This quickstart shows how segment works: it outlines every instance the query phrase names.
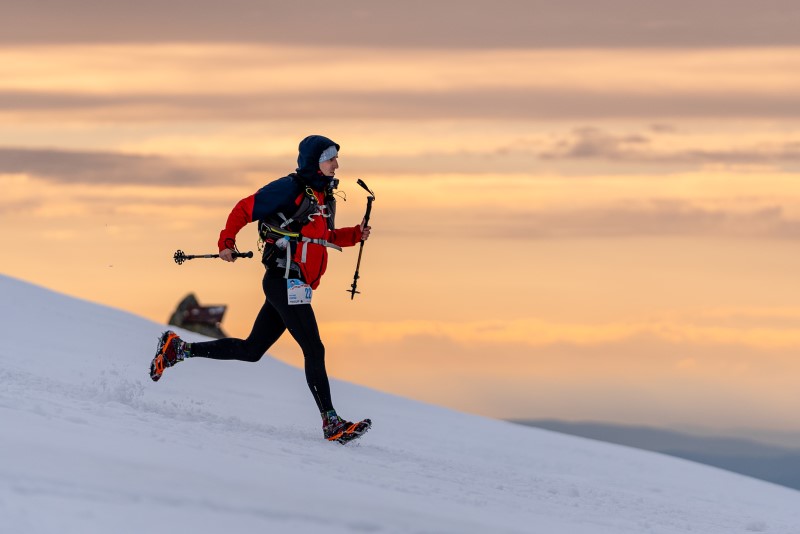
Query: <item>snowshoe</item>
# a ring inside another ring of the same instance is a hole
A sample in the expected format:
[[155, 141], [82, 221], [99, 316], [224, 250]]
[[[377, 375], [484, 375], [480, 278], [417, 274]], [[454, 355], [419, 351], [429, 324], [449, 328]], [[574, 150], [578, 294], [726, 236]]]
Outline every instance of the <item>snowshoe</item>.
[[165, 368], [170, 367], [183, 360], [184, 358], [183, 342], [179, 336], [174, 332], [167, 330], [160, 336], [156, 354], [151, 363], [150, 370], [150, 376], [153, 381], [158, 381], [161, 377]]
[[344, 420], [334, 414], [323, 427], [324, 435], [325, 439], [329, 441], [335, 441], [344, 444], [354, 440], [360, 437], [370, 429], [372, 424], [370, 419], [366, 419], [362, 421], [354, 423]]

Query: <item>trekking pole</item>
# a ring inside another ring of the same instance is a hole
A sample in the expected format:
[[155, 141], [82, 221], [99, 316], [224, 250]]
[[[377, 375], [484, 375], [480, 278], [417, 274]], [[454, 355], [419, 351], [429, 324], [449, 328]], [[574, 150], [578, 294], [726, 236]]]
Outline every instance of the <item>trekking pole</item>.
[[[356, 183], [370, 193], [367, 199], [367, 206], [364, 218], [364, 227], [368, 226], [371, 210], [372, 203], [375, 199], [375, 193], [367, 186], [363, 180], [358, 179]], [[353, 300], [356, 293], [361, 293], [356, 290], [359, 277], [359, 270], [364, 244], [363, 238], [360, 243], [358, 258], [353, 282], [350, 290], [346, 290], [351, 293], [351, 300]]]
[[[179, 265], [183, 264], [187, 260], [195, 259], [214, 258], [219, 258], [219, 254], [193, 255], [187, 255], [181, 250], [177, 250], [173, 257], [174, 261]], [[253, 258], [253, 251], [249, 251], [244, 253], [238, 252], [234, 252], [231, 257], [238, 258]]]

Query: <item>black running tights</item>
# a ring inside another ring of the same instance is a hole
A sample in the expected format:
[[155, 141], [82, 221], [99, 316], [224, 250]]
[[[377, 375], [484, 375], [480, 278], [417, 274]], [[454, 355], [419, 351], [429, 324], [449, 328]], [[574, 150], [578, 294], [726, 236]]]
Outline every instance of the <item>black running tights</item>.
[[329, 384], [324, 360], [325, 350], [321, 340], [314, 312], [310, 304], [288, 305], [286, 279], [265, 276], [262, 284], [266, 299], [254, 323], [252, 330], [247, 339], [227, 338], [209, 342], [191, 343], [191, 357], [202, 357], [221, 360], [238, 360], [252, 362], [257, 362], [287, 329], [300, 346], [304, 355], [306, 380], [321, 413], [333, 410]]

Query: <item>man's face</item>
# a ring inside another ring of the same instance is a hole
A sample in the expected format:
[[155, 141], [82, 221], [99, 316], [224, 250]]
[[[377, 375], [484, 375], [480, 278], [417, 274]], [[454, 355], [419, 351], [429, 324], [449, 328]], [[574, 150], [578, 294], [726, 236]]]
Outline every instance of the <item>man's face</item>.
[[338, 157], [334, 157], [319, 164], [320, 171], [326, 176], [331, 177], [335, 176], [335, 172], [338, 167]]

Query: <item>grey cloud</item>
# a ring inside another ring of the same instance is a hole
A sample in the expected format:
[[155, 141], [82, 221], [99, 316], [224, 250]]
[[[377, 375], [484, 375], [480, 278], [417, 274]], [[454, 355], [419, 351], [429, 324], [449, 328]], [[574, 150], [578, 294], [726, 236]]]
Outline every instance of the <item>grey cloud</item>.
[[780, 169], [785, 172], [797, 172], [800, 167], [800, 142], [790, 141], [768, 145], [745, 145], [726, 149], [707, 149], [667, 150], [660, 148], [658, 135], [662, 130], [653, 134], [619, 134], [592, 127], [578, 128], [570, 134], [551, 140], [536, 137], [522, 138], [492, 151], [485, 152], [469, 150], [448, 153], [430, 152], [401, 158], [371, 157], [352, 157], [346, 159], [347, 168], [362, 173], [404, 173], [408, 174], [447, 173], [471, 174], [535, 172], [556, 166], [560, 176], [592, 176], [601, 171], [597, 164], [602, 163], [601, 173], [661, 175], [696, 169], [713, 164], [755, 166], [762, 165]]
[[589, 209], [575, 212], [528, 213], [509, 214], [507, 222], [510, 233], [521, 238], [620, 237], [652, 236], [689, 236], [693, 237], [710, 236], [722, 237], [800, 239], [800, 220], [789, 219], [781, 206], [759, 207], [747, 212], [704, 209], [683, 201], [655, 200], [640, 207], [618, 207]]
[[[724, 150], [706, 150], [700, 149], [666, 152], [658, 149], [657, 141], [645, 135], [635, 134], [618, 135], [596, 128], [588, 127], [574, 130], [568, 137], [559, 140], [540, 152], [539, 156], [544, 160], [590, 159], [644, 163], [673, 164], [703, 164], [714, 163], [737, 164], [767, 164], [771, 163], [800, 161], [800, 142], [792, 141], [769, 146], [764, 145]], [[653, 130], [659, 133], [665, 130]]]
[[28, 173], [52, 182], [121, 185], [125, 184], [179, 186], [189, 186], [199, 184], [229, 183], [238, 179], [236, 169], [183, 164], [163, 157], [132, 155], [105, 152], [77, 152], [43, 149], [0, 148], [0, 173]]
[[23, 214], [28, 214], [35, 210], [44, 206], [45, 204], [41, 199], [35, 198], [26, 198], [23, 200], [5, 198], [0, 195], [0, 219], [7, 217], [14, 217]]
[[436, 212], [406, 210], [402, 213], [383, 214], [384, 226], [403, 228], [403, 235], [416, 234], [461, 235], [466, 227], [472, 237], [492, 239], [499, 236], [527, 240], [597, 238], [674, 237], [703, 237], [800, 239], [800, 220], [790, 218], [781, 206], [765, 205], [746, 211], [702, 208], [685, 201], [656, 199], [648, 201], [636, 201], [626, 205], [587, 208], [578, 210], [542, 210], [520, 211], [511, 206], [506, 213], [493, 209], [475, 225], [475, 214], [468, 215], [443, 208]]
[[9, 43], [122, 42], [247, 42], [331, 46], [434, 47], [612, 47], [755, 46], [800, 44], [800, 9], [794, 0], [695, 0], [650, 1], [634, 0], [501, 0], [407, 0], [403, 2], [364, 2], [357, 0], [342, 0], [333, 5], [328, 1], [280, 2], [257, 0], [175, 0], [168, 2], [153, 0], [126, 1], [118, 0], [44, 0], [3, 4], [4, 29], [0, 41]]
[[675, 125], [664, 123], [656, 123], [650, 125], [650, 129], [652, 132], [665, 133], [673, 133], [679, 131]]
[[714, 163], [733, 163], [753, 164], [762, 163], [766, 164], [783, 161], [800, 161], [800, 143], [790, 142], [771, 147], [754, 147], [750, 149], [730, 150], [694, 150], [676, 154], [672, 157], [666, 156], [674, 160], [685, 159], [691, 161]]
[[558, 140], [553, 148], [540, 154], [544, 159], [585, 158], [622, 159], [641, 154], [645, 150], [649, 149], [650, 139], [642, 135], [613, 135], [595, 128], [582, 128], [574, 131], [572, 136], [568, 139]]
[[[561, 176], [594, 176], [598, 171], [598, 162], [602, 162], [603, 173], [664, 175], [712, 163], [778, 166], [788, 172], [794, 164], [800, 166], [800, 144], [795, 142], [776, 147], [756, 147], [724, 151], [697, 150], [667, 153], [657, 152], [657, 140], [651, 140], [645, 135], [616, 135], [598, 130], [582, 129], [576, 142], [570, 137], [545, 146], [541, 140], [523, 140], [492, 152], [466, 150], [455, 152], [431, 152], [394, 158], [378, 155], [372, 156], [342, 153], [340, 175], [343, 180], [375, 174], [401, 174], [423, 178], [431, 174], [490, 174], [500, 176], [506, 173], [538, 172], [555, 164]], [[28, 173], [52, 182], [67, 183], [126, 184], [177, 186], [243, 184], [253, 175], [263, 175], [265, 180], [282, 176], [293, 170], [294, 158], [279, 157], [251, 159], [239, 158], [207, 160], [182, 159], [153, 155], [135, 155], [110, 152], [72, 151], [53, 149], [32, 149], [0, 147], [0, 174]]]
[[336, 92], [320, 90], [318, 94], [279, 93], [234, 95], [197, 95], [119, 94], [110, 96], [52, 93], [0, 92], [0, 111], [20, 115], [79, 118], [100, 121], [142, 121], [219, 119], [240, 121], [306, 118], [333, 119], [512, 119], [559, 120], [640, 119], [650, 121], [655, 116], [668, 118], [763, 118], [784, 119], [800, 117], [800, 94], [790, 93], [768, 97], [755, 93], [725, 91], [696, 93], [685, 92], [639, 93], [632, 89], [625, 91], [591, 92], [569, 89], [501, 89], [487, 90], [457, 90], [441, 93], [393, 92]]

